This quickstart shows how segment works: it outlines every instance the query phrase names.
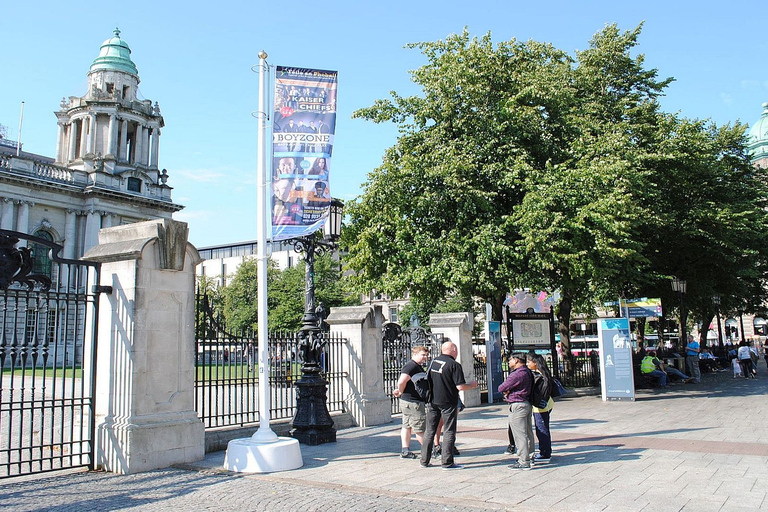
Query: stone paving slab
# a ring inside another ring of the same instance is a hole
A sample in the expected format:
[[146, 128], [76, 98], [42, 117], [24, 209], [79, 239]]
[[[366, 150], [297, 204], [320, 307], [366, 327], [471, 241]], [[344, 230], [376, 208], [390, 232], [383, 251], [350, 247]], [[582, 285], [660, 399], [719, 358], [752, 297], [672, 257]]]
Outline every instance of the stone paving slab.
[[140, 510], [144, 511], [217, 510], [333, 511], [337, 510], [458, 511], [508, 510], [531, 511], [715, 511], [768, 510], [768, 435], [765, 430], [768, 408], [764, 400], [768, 385], [764, 370], [757, 380], [732, 379], [727, 373], [703, 375], [702, 385], [678, 385], [667, 391], [641, 390], [634, 402], [604, 402], [597, 396], [568, 397], [557, 401], [552, 416], [553, 462], [525, 472], [513, 472], [506, 468], [514, 458], [503, 454], [506, 443], [506, 406], [498, 404], [469, 409], [460, 414], [457, 444], [462, 453], [456, 460], [466, 466], [465, 470], [446, 472], [435, 461], [431, 468], [421, 468], [416, 460], [399, 459], [399, 421], [376, 427], [339, 430], [336, 442], [315, 447], [301, 446], [305, 467], [292, 471], [263, 475], [234, 474], [223, 470], [224, 452], [208, 454], [202, 462], [124, 477], [96, 472], [69, 472], [65, 474], [0, 480], [0, 509], [27, 511]]

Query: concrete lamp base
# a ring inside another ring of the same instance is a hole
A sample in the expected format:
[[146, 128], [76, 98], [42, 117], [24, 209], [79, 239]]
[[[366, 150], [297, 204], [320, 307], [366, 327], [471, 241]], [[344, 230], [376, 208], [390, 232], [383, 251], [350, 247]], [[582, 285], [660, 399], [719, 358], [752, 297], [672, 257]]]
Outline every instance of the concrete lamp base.
[[228, 444], [224, 464], [224, 468], [230, 471], [246, 473], [267, 473], [291, 470], [303, 467], [303, 461], [298, 440], [279, 436], [274, 442], [258, 442], [251, 437], [232, 440]]

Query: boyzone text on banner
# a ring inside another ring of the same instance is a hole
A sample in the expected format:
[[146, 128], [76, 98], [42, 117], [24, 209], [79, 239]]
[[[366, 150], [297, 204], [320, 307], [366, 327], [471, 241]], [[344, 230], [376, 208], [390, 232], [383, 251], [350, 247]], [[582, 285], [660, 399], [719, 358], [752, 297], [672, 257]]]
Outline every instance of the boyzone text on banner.
[[284, 240], [308, 235], [323, 228], [328, 215], [331, 198], [329, 177], [335, 130], [337, 91], [337, 72], [311, 69], [276, 66], [273, 118], [272, 229], [272, 240]]

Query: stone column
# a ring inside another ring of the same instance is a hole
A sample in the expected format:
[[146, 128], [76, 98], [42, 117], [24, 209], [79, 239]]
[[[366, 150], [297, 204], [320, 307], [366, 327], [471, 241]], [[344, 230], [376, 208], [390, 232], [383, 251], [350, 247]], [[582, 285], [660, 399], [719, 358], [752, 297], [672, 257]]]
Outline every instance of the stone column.
[[92, 209], [83, 212], [86, 217], [85, 230], [85, 234], [83, 251], [86, 252], [90, 249], [98, 244], [98, 234], [101, 227], [101, 213]]
[[[432, 333], [442, 333], [446, 341], [450, 341], [457, 345], [458, 349], [457, 361], [461, 364], [464, 372], [465, 380], [469, 382], [475, 380], [473, 349], [472, 344], [472, 335], [473, 319], [471, 313], [447, 313], [443, 314], [430, 314], [429, 325]], [[469, 390], [460, 392], [461, 398], [466, 407], [478, 406], [481, 402], [479, 387]]]
[[69, 259], [74, 259], [76, 256], [76, 231], [77, 211], [67, 208], [66, 213], [64, 234], [63, 257]]
[[[76, 237], [77, 211], [67, 208], [66, 212], [64, 232], [63, 248], [61, 256], [67, 259], [75, 259], [77, 255], [76, 252]], [[75, 279], [75, 275], [70, 275], [73, 269], [70, 265], [61, 265], [59, 279], [62, 289], [68, 289], [72, 278]], [[72, 282], [73, 287], [76, 283]]]
[[62, 162], [64, 157], [63, 152], [65, 133], [64, 123], [60, 121], [57, 124], [57, 133], [56, 156], [55, 161], [58, 163]]
[[0, 219], [0, 229], [13, 230], [14, 224], [14, 200], [10, 198], [2, 198], [2, 215]]
[[135, 134], [134, 139], [133, 164], [138, 165], [142, 163], [143, 143], [144, 140], [143, 127], [140, 123], [136, 123], [136, 130]]
[[349, 352], [343, 356], [343, 370], [347, 376], [344, 386], [344, 392], [348, 410], [359, 427], [366, 427], [391, 422], [391, 401], [384, 391], [383, 372], [383, 352], [381, 346], [381, 328], [383, 321], [381, 309], [368, 306], [333, 308], [326, 321], [334, 333], [340, 333], [347, 341], [346, 348]]
[[79, 156], [82, 158], [87, 152], [88, 146], [88, 117], [83, 117], [80, 121], [81, 125], [80, 128], [81, 136], [79, 152]]
[[158, 156], [159, 144], [160, 128], [155, 126], [152, 130], [151, 158], [151, 168], [156, 169], [158, 168], [159, 157]]
[[69, 135], [68, 152], [68, 156], [67, 161], [70, 162], [75, 160], [77, 156], [76, 150], [77, 130], [77, 125], [75, 120], [71, 120], [68, 126]]
[[29, 227], [29, 211], [30, 203], [27, 201], [18, 201], [18, 214], [16, 226], [16, 231], [23, 233], [28, 233]]
[[123, 119], [121, 124], [120, 135], [120, 139], [118, 153], [119, 151], [118, 161], [127, 161], [127, 143], [128, 121]]
[[141, 165], [149, 165], [150, 141], [150, 127], [144, 127], [143, 131], [142, 152]]
[[108, 137], [108, 141], [106, 150], [107, 154], [117, 156], [117, 149], [116, 145], [117, 141], [117, 127], [118, 129], [116, 114], [110, 114], [109, 116]]
[[100, 295], [100, 315], [98, 324], [99, 348], [97, 355], [97, 376], [95, 404], [96, 419], [95, 462], [101, 469], [120, 474], [130, 474], [204, 459], [205, 430], [195, 410], [194, 384], [195, 370], [195, 303], [194, 298], [195, 266], [201, 261], [196, 249], [187, 242], [188, 229], [185, 223], [162, 219], [103, 229], [99, 235], [99, 242], [83, 258], [101, 262], [101, 285], [112, 287], [112, 293]]
[[102, 229], [105, 229], [113, 226], [113, 218], [114, 214], [106, 212], [103, 212], [102, 221]]
[[97, 123], [97, 115], [94, 113], [90, 113], [88, 120], [89, 132], [87, 148], [87, 153], [96, 153], [96, 145]]

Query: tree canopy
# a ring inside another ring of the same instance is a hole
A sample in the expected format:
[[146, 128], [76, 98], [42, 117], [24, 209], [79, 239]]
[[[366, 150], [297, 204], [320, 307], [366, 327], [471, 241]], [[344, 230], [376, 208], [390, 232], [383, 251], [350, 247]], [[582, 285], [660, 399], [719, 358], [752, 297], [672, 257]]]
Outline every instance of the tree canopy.
[[[301, 327], [305, 304], [305, 274], [306, 266], [304, 261], [282, 271], [277, 268], [274, 261], [270, 260], [267, 277], [268, 322], [270, 330], [283, 330], [295, 332]], [[228, 327], [234, 330], [256, 329], [258, 324], [258, 301], [257, 260], [247, 259], [241, 263], [228, 285], [221, 290], [224, 306], [223, 311]], [[349, 305], [356, 303], [355, 297], [345, 289], [338, 263], [328, 254], [315, 257], [314, 272], [316, 303], [323, 302], [326, 308]]]
[[411, 73], [422, 94], [404, 98], [395, 92], [353, 115], [376, 122], [394, 122], [401, 130], [396, 144], [385, 152], [382, 165], [370, 174], [361, 197], [347, 205], [350, 222], [343, 234], [354, 284], [360, 292], [372, 289], [403, 297], [406, 291], [425, 309], [433, 309], [445, 296], [478, 297], [492, 304], [497, 319], [507, 290], [520, 287], [560, 291], [561, 333], [567, 335], [571, 307], [589, 313], [597, 301], [642, 295], [670, 297], [669, 276], [687, 278], [694, 305], [717, 293], [750, 298], [754, 304], [763, 301], [766, 253], [759, 242], [766, 225], [764, 171], [751, 166], [745, 148], [745, 126], [721, 126], [662, 112], [658, 99], [673, 79], [659, 79], [655, 69], [646, 69], [643, 55], [634, 55], [642, 26], [623, 32], [611, 24], [593, 36], [588, 48], [572, 56], [544, 42], [511, 40], [494, 45], [490, 33], [477, 39], [464, 32], [441, 41], [410, 44], [424, 54], [428, 63]]

